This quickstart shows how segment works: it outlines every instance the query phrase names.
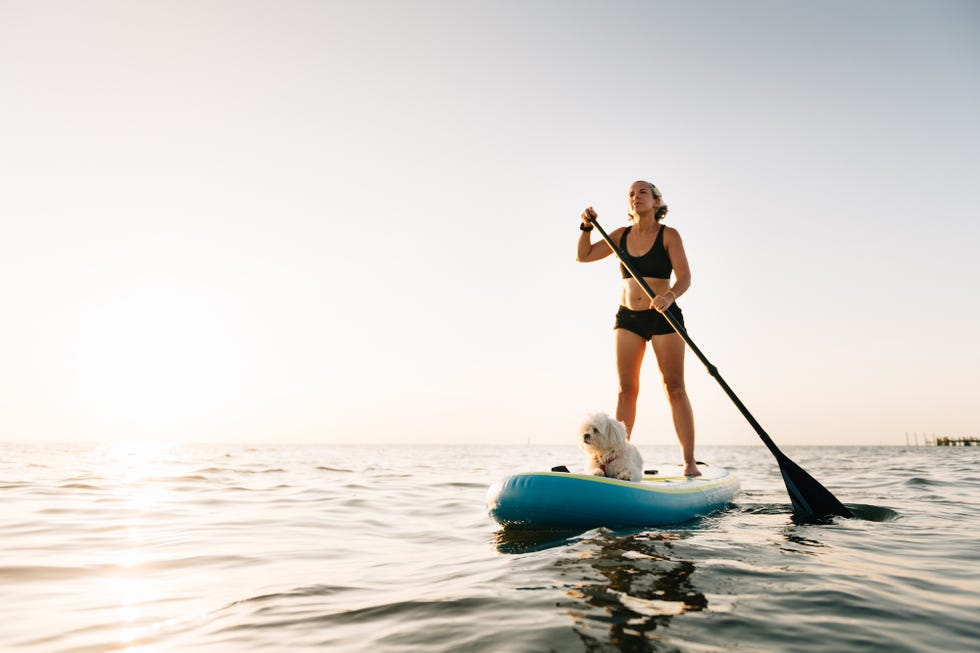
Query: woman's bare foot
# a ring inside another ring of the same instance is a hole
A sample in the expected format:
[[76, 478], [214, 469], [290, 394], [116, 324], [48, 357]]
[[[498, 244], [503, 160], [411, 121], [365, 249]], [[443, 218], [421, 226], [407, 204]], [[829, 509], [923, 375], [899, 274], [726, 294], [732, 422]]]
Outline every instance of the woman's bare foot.
[[688, 477], [694, 477], [702, 475], [695, 462], [690, 462], [685, 464], [684, 475]]

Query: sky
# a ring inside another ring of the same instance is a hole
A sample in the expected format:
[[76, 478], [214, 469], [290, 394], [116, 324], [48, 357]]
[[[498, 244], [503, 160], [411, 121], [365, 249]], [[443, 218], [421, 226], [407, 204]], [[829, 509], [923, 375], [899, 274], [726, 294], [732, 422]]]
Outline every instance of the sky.
[[[613, 258], [586, 265], [574, 261], [580, 212], [591, 204], [608, 231], [626, 222], [626, 189], [635, 179], [649, 179], [661, 189], [692, 266], [693, 286], [681, 301], [690, 335], [778, 445], [905, 445], [906, 434], [978, 435], [980, 216], [980, 5], [973, 0], [681, 1], [155, 1], [0, 2], [0, 441], [166, 441], [489, 444], [574, 443], [576, 426], [589, 411], [615, 412], [616, 392], [612, 326], [621, 280]], [[695, 357], [687, 356], [687, 381], [702, 445], [758, 445], [758, 437]], [[646, 445], [675, 443], [653, 356], [647, 357], [633, 442]]]

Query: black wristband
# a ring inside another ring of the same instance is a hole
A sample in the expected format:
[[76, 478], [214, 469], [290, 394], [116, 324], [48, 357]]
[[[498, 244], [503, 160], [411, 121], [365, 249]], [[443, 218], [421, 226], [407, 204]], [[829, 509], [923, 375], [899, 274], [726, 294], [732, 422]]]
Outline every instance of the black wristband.
[[584, 232], [590, 232], [594, 229], [594, 225], [588, 225], [587, 227], [584, 222], [580, 224], [580, 230]]

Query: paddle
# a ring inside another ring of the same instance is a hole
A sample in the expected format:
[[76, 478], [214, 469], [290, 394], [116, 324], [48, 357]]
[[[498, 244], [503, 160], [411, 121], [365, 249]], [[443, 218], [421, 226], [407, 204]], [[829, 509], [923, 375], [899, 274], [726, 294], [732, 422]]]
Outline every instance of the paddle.
[[[781, 451], [721, 376], [717, 369], [699, 349], [673, 314], [669, 310], [662, 313], [674, 329], [684, 340], [753, 428], [776, 459], [791, 500], [794, 512], [798, 516], [809, 518], [827, 515], [836, 515], [846, 517], [853, 517], [852, 512], [848, 509], [827, 489]], [[656, 295], [623, 254], [596, 219], [592, 218], [589, 222], [596, 227], [604, 240], [652, 301]]]

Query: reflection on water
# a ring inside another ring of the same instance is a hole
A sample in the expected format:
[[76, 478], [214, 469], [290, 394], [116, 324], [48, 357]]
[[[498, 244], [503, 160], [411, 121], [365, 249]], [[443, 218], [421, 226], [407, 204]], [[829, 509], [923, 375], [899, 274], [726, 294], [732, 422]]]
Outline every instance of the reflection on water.
[[[613, 531], [605, 529], [560, 532], [513, 527], [499, 529], [493, 534], [497, 552], [516, 555], [540, 553], [553, 549], [555, 572], [570, 582], [549, 587], [524, 587], [520, 589], [561, 591], [566, 599], [557, 603], [558, 609], [571, 620], [572, 628], [586, 650], [653, 651], [679, 650], [666, 641], [664, 630], [674, 619], [684, 614], [709, 611], [716, 613], [732, 611], [735, 597], [717, 593], [707, 595], [695, 587], [718, 585], [713, 573], [697, 582], [697, 558], [677, 552], [681, 546], [717, 521], [738, 514], [757, 519], [776, 518], [783, 523], [765, 535], [766, 529], [761, 529], [759, 545], [786, 556], [821, 556], [835, 553], [822, 539], [821, 533], [849, 520], [836, 518], [797, 520], [788, 502], [784, 504], [751, 504], [737, 507], [691, 523], [688, 528], [666, 531]], [[859, 520], [875, 522], [893, 521], [900, 517], [897, 512], [882, 506], [851, 504], [850, 508]]]
[[693, 561], [674, 559], [670, 554], [671, 543], [680, 535], [661, 533], [643, 533], [626, 536], [601, 534], [584, 542], [593, 549], [576, 559], [564, 560], [565, 565], [575, 567], [587, 564], [595, 571], [592, 582], [573, 585], [565, 592], [571, 601], [564, 605], [577, 633], [588, 650], [595, 650], [604, 643], [622, 650], [637, 651], [662, 650], [652, 632], [667, 625], [672, 618], [683, 613], [705, 610], [708, 599], [691, 585], [690, 578], [696, 569]]
[[695, 562], [678, 558], [671, 552], [672, 544], [685, 536], [677, 533], [651, 532], [634, 532], [626, 534], [600, 529], [585, 533], [564, 533], [506, 528], [495, 532], [495, 543], [501, 553], [520, 554], [573, 544], [574, 555], [559, 558], [554, 562], [560, 574], [573, 578], [587, 578], [589, 582], [572, 582], [561, 587], [568, 600], [559, 602], [558, 606], [571, 620], [575, 632], [589, 651], [612, 647], [616, 650], [631, 651], [667, 650], [652, 632], [666, 626], [674, 616], [705, 610], [708, 604], [706, 596], [692, 586], [690, 579], [695, 572]]
[[545, 550], [550, 548], [562, 546], [578, 539], [583, 531], [535, 530], [517, 527], [506, 527], [494, 532], [494, 543], [498, 551], [505, 554], [519, 554]]

